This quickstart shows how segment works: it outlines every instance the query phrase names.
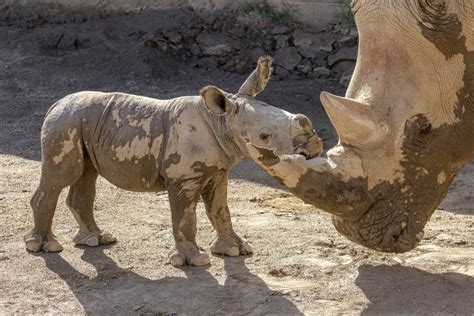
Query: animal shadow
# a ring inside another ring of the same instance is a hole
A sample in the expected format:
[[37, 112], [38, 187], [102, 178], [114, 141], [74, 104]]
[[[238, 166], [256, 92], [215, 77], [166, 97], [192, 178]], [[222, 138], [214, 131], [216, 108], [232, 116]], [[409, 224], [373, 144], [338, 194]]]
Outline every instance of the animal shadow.
[[85, 313], [89, 315], [131, 314], [162, 315], [181, 313], [202, 315], [215, 314], [270, 314], [303, 315], [292, 302], [272, 291], [262, 279], [251, 273], [245, 265], [245, 257], [221, 258], [225, 261], [224, 267], [227, 277], [223, 285], [203, 267], [182, 267], [186, 277], [168, 276], [157, 279], [150, 279], [130, 270], [119, 267], [116, 262], [104, 253], [104, 246], [96, 248], [85, 248], [81, 258], [96, 269], [97, 275], [92, 278], [80, 272], [75, 268], [59, 254], [40, 254], [49, 269], [55, 273], [66, 282], [82, 306]]
[[370, 302], [369, 306], [362, 313], [367, 315], [399, 314], [421, 314], [425, 315], [444, 314], [455, 314], [470, 315], [474, 313], [474, 278], [468, 275], [450, 272], [437, 274], [410, 267], [399, 265], [392, 266], [386, 265], [370, 265], [366, 264], [359, 267], [359, 274], [354, 283], [362, 290]]

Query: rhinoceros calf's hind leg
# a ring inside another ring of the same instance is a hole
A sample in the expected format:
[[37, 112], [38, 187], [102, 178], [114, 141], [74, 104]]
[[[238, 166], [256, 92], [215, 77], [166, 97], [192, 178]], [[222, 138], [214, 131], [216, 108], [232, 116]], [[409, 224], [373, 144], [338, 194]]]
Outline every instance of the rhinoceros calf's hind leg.
[[79, 225], [79, 229], [72, 241], [77, 245], [95, 246], [114, 243], [116, 240], [112, 234], [102, 232], [96, 224], [93, 214], [93, 207], [96, 191], [96, 180], [98, 176], [98, 173], [89, 160], [85, 161], [84, 171], [80, 178], [70, 187], [66, 202]]
[[60, 243], [56, 239], [51, 229], [52, 221], [56, 206], [58, 197], [62, 189], [53, 186], [49, 186], [42, 181], [41, 181], [39, 186], [30, 202], [33, 212], [35, 227], [24, 236], [26, 247], [29, 251], [37, 252], [42, 250], [46, 252], [58, 252], [63, 249]]
[[34, 223], [34, 228], [24, 236], [26, 247], [29, 251], [34, 251], [57, 252], [62, 250], [62, 247], [56, 239], [51, 229], [53, 216], [56, 208], [58, 197], [62, 189], [72, 184], [79, 178], [83, 171], [82, 154], [81, 148], [77, 147], [73, 147], [66, 157], [57, 163], [51, 157], [55, 156], [51, 152], [51, 148], [44, 145], [49, 141], [48, 134], [42, 141], [42, 150], [43, 154], [42, 161], [42, 167], [40, 183], [30, 203], [33, 211]]
[[196, 206], [199, 199], [199, 194], [201, 186], [198, 180], [188, 180], [186, 181], [176, 181], [168, 186], [168, 193], [170, 202], [172, 217], [173, 233], [176, 245], [176, 249], [171, 253], [169, 259], [171, 264], [175, 266], [180, 266], [185, 264], [186, 262], [191, 265], [200, 266], [210, 264], [210, 257], [198, 247], [195, 239], [197, 231], [196, 220]]
[[228, 173], [227, 169], [217, 173], [208, 183], [204, 188], [201, 194], [206, 209], [206, 213], [213, 226], [217, 233], [216, 237], [211, 244], [211, 253], [220, 254], [230, 256], [234, 256], [251, 254], [253, 251], [250, 244], [235, 233], [233, 229], [229, 209], [227, 203], [227, 195]]

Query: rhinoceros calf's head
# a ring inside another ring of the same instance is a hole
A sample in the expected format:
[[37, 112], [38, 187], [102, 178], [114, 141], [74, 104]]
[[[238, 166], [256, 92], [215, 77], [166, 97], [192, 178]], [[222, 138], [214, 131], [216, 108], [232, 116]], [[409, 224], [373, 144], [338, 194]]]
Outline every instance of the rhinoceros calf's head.
[[318, 156], [322, 152], [323, 143], [316, 133], [311, 121], [304, 114], [293, 114], [255, 99], [256, 95], [265, 89], [271, 74], [271, 57], [261, 57], [258, 62], [257, 68], [242, 85], [237, 94], [227, 93], [213, 86], [207, 86], [201, 90], [201, 96], [204, 104], [212, 114], [220, 116], [228, 129], [232, 131], [232, 140], [237, 146], [244, 157], [249, 158], [246, 143], [252, 143], [272, 150], [280, 155], [289, 154], [297, 154], [302, 155], [308, 159]]

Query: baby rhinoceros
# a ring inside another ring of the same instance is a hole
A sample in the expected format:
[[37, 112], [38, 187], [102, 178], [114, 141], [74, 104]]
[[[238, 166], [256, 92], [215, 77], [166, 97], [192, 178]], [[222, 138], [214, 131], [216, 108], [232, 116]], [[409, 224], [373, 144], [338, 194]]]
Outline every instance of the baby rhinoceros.
[[280, 154], [299, 153], [309, 158], [319, 155], [322, 149], [322, 142], [316, 134], [309, 119], [301, 114], [292, 114], [254, 99], [256, 95], [264, 89], [271, 73], [271, 57], [261, 57], [254, 71], [241, 87], [237, 94], [229, 94], [213, 86], [207, 86], [200, 91], [200, 96], [188, 96], [167, 100], [162, 100], [120, 93], [82, 92], [69, 95], [55, 103], [48, 112], [41, 130], [42, 168], [40, 183], [31, 201], [34, 217], [34, 227], [24, 238], [28, 250], [54, 252], [63, 250], [50, 229], [59, 194], [63, 188], [70, 186], [67, 203], [79, 225], [79, 229], [73, 240], [77, 245], [96, 246], [115, 242], [115, 236], [104, 232], [97, 226], [93, 214], [96, 180], [99, 174], [117, 187], [130, 191], [149, 192], [168, 191], [176, 249], [170, 255], [170, 263], [177, 266], [187, 263], [193, 265], [205, 265], [210, 263], [209, 257], [196, 243], [196, 219], [195, 208], [201, 196], [209, 218], [217, 234], [210, 248], [211, 252], [231, 256], [252, 253], [251, 245], [234, 232], [227, 203], [228, 168], [249, 157], [246, 142], [272, 149]]

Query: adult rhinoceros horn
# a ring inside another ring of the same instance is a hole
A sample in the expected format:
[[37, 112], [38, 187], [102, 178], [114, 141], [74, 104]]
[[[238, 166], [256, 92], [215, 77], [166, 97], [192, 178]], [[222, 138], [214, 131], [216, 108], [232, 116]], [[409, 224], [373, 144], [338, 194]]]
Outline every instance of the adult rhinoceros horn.
[[369, 104], [348, 98], [336, 96], [326, 92], [322, 92], [320, 98], [323, 105], [328, 115], [338, 134], [341, 143], [356, 146], [371, 144], [375, 143], [387, 135], [388, 131], [388, 126], [385, 122], [384, 118], [378, 116]]

